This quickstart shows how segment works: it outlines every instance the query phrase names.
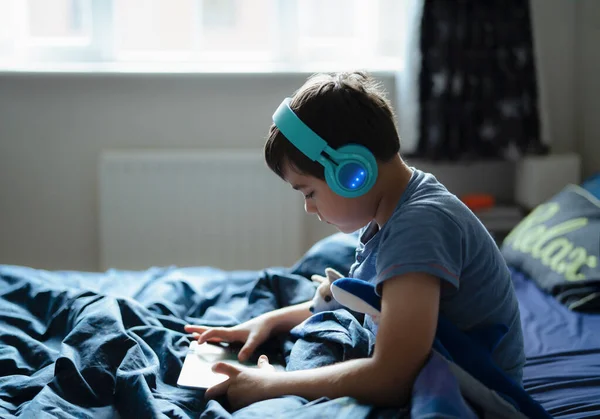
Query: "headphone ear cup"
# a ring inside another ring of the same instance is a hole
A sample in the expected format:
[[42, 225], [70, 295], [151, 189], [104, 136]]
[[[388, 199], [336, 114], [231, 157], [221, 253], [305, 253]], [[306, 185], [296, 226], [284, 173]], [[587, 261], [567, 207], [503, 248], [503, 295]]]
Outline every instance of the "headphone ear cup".
[[378, 177], [377, 176], [377, 162], [373, 154], [365, 147], [360, 145], [354, 144], [349, 144], [341, 147], [336, 151], [342, 154], [347, 158], [356, 160], [361, 163], [369, 172], [375, 174], [374, 178]]
[[[335, 168], [335, 172], [330, 175], [332, 178], [331, 183], [327, 178], [326, 172], [326, 179], [328, 184], [334, 192], [346, 197], [358, 197], [368, 192], [375, 183], [378, 175], [378, 168], [376, 159], [370, 151], [364, 146], [354, 144], [350, 144], [341, 147], [336, 150], [336, 155], [339, 165]], [[352, 164], [364, 169], [366, 178], [361, 186], [355, 189], [344, 188], [343, 169], [347, 164]], [[335, 188], [330, 185], [334, 184]]]

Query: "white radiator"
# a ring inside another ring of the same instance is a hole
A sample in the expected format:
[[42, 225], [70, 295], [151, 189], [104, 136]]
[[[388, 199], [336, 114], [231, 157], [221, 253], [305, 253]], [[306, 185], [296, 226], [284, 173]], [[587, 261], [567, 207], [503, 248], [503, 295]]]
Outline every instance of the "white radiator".
[[99, 166], [99, 213], [100, 263], [102, 269], [143, 269], [153, 266], [210, 266], [226, 269], [260, 269], [272, 266], [289, 266], [302, 255], [304, 236], [303, 227], [304, 217], [301, 197], [267, 168], [261, 150], [181, 151], [123, 151], [107, 152], [102, 155]]

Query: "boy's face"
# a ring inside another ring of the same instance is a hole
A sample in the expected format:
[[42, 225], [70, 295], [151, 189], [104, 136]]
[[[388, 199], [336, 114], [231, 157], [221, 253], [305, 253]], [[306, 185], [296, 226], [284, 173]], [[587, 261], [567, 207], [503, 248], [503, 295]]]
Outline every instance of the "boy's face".
[[351, 233], [365, 226], [374, 219], [375, 207], [372, 197], [370, 199], [369, 194], [356, 198], [346, 198], [336, 194], [330, 189], [325, 181], [308, 175], [301, 174], [294, 170], [288, 166], [284, 172], [284, 178], [293, 188], [301, 192], [304, 196], [305, 210], [308, 214], [315, 214], [320, 220], [328, 223], [334, 226], [343, 233]]

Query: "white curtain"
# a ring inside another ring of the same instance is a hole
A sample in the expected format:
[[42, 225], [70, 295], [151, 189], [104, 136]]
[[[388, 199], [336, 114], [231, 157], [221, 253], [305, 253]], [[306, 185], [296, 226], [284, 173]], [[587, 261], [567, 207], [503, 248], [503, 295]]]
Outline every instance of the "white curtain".
[[421, 64], [420, 39], [420, 24], [425, 0], [402, 0], [405, 4], [402, 29], [405, 33], [401, 50], [403, 58], [402, 67], [396, 74], [396, 108], [401, 144], [401, 153], [412, 153], [417, 149], [419, 136], [419, 76]]

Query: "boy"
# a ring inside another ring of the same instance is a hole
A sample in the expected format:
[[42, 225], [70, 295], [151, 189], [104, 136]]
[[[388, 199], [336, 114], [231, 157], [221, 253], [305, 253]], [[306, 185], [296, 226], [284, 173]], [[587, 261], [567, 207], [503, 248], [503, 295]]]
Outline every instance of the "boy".
[[[400, 145], [392, 109], [379, 87], [367, 74], [356, 72], [313, 76], [296, 92], [290, 103], [290, 109], [334, 150], [350, 143], [365, 146], [376, 158], [377, 176], [374, 185], [362, 196], [348, 198], [334, 192], [325, 180], [323, 165], [310, 159], [286, 138], [275, 124], [271, 126], [265, 148], [265, 157], [269, 168], [305, 196], [305, 210], [346, 233], [361, 230], [356, 260], [349, 275], [373, 283], [381, 297], [381, 313], [377, 324], [367, 314], [364, 325], [377, 335], [372, 358], [351, 360], [311, 370], [276, 373], [264, 355], [259, 359], [259, 369], [238, 369], [226, 364], [216, 364], [215, 371], [229, 375], [230, 379], [208, 390], [206, 396], [210, 398], [226, 393], [233, 407], [238, 408], [260, 400], [293, 394], [312, 400], [323, 396], [331, 398], [349, 396], [366, 403], [384, 406], [400, 406], [408, 402], [413, 381], [429, 356], [436, 331], [438, 314], [442, 314], [463, 331], [504, 325], [509, 329], [491, 355], [497, 365], [517, 383], [521, 382], [523, 365], [525, 360], [519, 310], [508, 269], [494, 241], [472, 212], [431, 175], [407, 166], [399, 155]], [[273, 334], [287, 332], [310, 316], [309, 302], [277, 310], [231, 328], [210, 328], [199, 326], [186, 326], [186, 331], [194, 332], [199, 342], [218, 340], [246, 342], [239, 354], [241, 360], [247, 359], [256, 348]]]

